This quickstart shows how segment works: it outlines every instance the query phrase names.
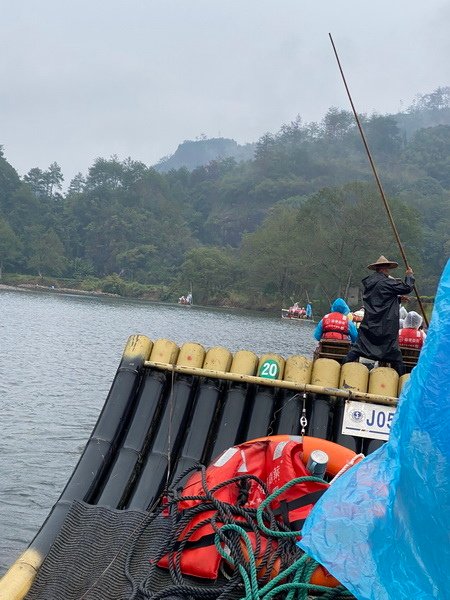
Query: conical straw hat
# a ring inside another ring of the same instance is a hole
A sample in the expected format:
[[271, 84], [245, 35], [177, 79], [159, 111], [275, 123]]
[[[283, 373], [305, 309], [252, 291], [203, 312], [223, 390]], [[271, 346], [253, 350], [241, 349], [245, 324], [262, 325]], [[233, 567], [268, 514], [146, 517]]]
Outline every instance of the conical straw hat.
[[377, 260], [376, 262], [368, 265], [367, 268], [373, 270], [375, 270], [380, 267], [391, 269], [394, 269], [398, 267], [398, 263], [394, 261], [389, 261], [385, 256], [381, 255]]

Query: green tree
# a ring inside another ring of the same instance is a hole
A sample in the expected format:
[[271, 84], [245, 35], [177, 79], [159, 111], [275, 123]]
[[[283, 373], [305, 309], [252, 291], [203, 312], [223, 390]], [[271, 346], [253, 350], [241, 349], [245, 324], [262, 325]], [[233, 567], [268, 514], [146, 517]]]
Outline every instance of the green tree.
[[431, 93], [420, 95], [418, 95], [413, 104], [409, 109], [409, 112], [424, 110], [435, 110], [439, 111], [450, 107], [450, 86], [439, 87]]
[[52, 199], [56, 197], [56, 190], [61, 190], [64, 179], [60, 166], [54, 161], [49, 167], [47, 171], [45, 171], [43, 175], [45, 186], [46, 196]]
[[94, 267], [91, 261], [84, 259], [79, 258], [75, 258], [71, 263], [69, 268], [70, 268], [72, 276], [76, 279], [81, 279], [93, 276], [95, 272]]
[[196, 299], [196, 303], [216, 302], [224, 299], [227, 295], [238, 274], [238, 266], [236, 261], [232, 256], [229, 251], [214, 247], [203, 247], [194, 249], [187, 253], [186, 259], [182, 265], [179, 281], [180, 286], [186, 289], [192, 284], [194, 295]]
[[10, 200], [13, 194], [20, 186], [20, 179], [16, 171], [7, 161], [4, 157], [3, 148], [0, 144], [0, 212], [4, 212], [6, 214], [11, 207]]
[[328, 138], [341, 139], [345, 137], [347, 133], [354, 128], [354, 118], [351, 112], [339, 109], [335, 107], [331, 107], [327, 112], [322, 122], [324, 136]]
[[405, 159], [412, 165], [417, 167], [424, 173], [439, 181], [446, 189], [450, 188], [450, 125], [440, 125], [440, 126], [429, 128], [419, 130], [408, 145], [405, 151]]
[[46, 176], [43, 170], [37, 167], [33, 167], [22, 179], [29, 185], [31, 190], [36, 198], [45, 198], [47, 195], [47, 185]]
[[[357, 285], [366, 265], [381, 254], [398, 257], [399, 252], [394, 239], [392, 231], [377, 191], [373, 185], [359, 183], [345, 185], [341, 190], [325, 190], [313, 197], [299, 218], [299, 223], [310, 224], [307, 233], [304, 238], [305, 252], [309, 252], [311, 271], [331, 297], [345, 294], [349, 285]], [[414, 260], [412, 249], [420, 246], [420, 234], [417, 214], [400, 203], [394, 198], [389, 198], [399, 232], [406, 248], [410, 248], [409, 256]]]
[[[376, 190], [370, 184], [356, 183], [339, 188], [328, 188], [312, 196], [299, 208], [281, 206], [269, 216], [259, 231], [245, 237], [242, 249], [242, 260], [247, 267], [246, 275], [254, 292], [276, 297], [280, 300], [303, 295], [307, 290], [327, 303], [338, 296], [346, 296], [348, 289], [351, 285], [358, 285], [367, 264], [383, 253], [393, 257], [399, 254]], [[392, 208], [406, 248], [411, 248], [410, 257], [420, 264], [419, 256], [411, 250], [420, 246], [420, 231], [417, 214], [406, 206], [391, 198]]]
[[308, 271], [306, 257], [299, 248], [301, 237], [297, 221], [299, 209], [281, 205], [272, 211], [263, 224], [256, 232], [244, 236], [240, 255], [241, 265], [245, 273], [245, 285], [249, 288], [252, 296], [258, 298], [262, 294], [276, 298], [279, 302], [284, 298], [289, 298], [300, 293], [301, 283]]
[[395, 118], [391, 116], [379, 115], [373, 115], [365, 124], [365, 131], [370, 148], [377, 158], [389, 157], [391, 161], [393, 157], [398, 157], [400, 153], [402, 145], [402, 138], [401, 133]]
[[66, 259], [64, 255], [64, 247], [56, 232], [52, 230], [43, 231], [41, 227], [33, 227], [29, 231], [31, 242], [30, 249], [32, 253], [28, 261], [28, 267], [33, 270], [37, 271], [40, 277], [44, 275], [50, 275], [59, 276], [63, 273], [66, 266]]
[[125, 251], [117, 255], [117, 261], [122, 273], [129, 279], [141, 281], [145, 279], [145, 273], [148, 273], [152, 271], [155, 265], [156, 247], [151, 244], [143, 244]]
[[22, 183], [14, 192], [11, 196], [4, 214], [8, 215], [8, 221], [19, 236], [23, 237], [26, 228], [41, 222], [42, 216], [42, 208], [28, 185]]
[[3, 268], [12, 264], [20, 254], [21, 246], [20, 242], [9, 224], [4, 219], [0, 218], [0, 281], [2, 278]]

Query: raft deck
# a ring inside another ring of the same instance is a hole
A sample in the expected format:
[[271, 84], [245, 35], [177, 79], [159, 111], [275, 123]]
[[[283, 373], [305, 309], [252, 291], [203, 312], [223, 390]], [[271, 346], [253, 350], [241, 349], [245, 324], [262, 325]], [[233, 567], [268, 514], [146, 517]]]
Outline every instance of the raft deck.
[[302, 432], [301, 417], [306, 414], [305, 434], [337, 442], [357, 452], [368, 454], [384, 443], [379, 439], [342, 434], [345, 403], [355, 401], [392, 409], [396, 406], [398, 393], [408, 376], [399, 379], [395, 371], [387, 368], [368, 370], [363, 364], [352, 363], [342, 366], [337, 361], [327, 358], [312, 360], [300, 355], [287, 358], [268, 353], [260, 357], [245, 349], [234, 354], [221, 347], [206, 350], [200, 344], [186, 343], [180, 347], [168, 340], [151, 341], [147, 336], [137, 335], [130, 338], [101, 413], [83, 453], [59, 499], [29, 547], [0, 582], [0, 599], [21, 600], [25, 597], [43, 561], [60, 530], [73, 502], [84, 502], [91, 506], [146, 511], [156, 506], [165, 487], [177, 478], [187, 468], [199, 462], [207, 464], [228, 447], [262, 436], [279, 434], [298, 435]]

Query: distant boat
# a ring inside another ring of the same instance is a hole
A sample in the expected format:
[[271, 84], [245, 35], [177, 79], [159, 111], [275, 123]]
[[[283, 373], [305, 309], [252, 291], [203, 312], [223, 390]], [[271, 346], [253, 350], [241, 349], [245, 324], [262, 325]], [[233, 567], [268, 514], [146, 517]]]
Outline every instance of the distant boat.
[[186, 306], [192, 306], [193, 304], [193, 299], [192, 292], [190, 292], [185, 296], [181, 296], [178, 300], [178, 304]]
[[281, 317], [284, 319], [288, 319], [292, 321], [299, 322], [305, 322], [314, 323], [312, 312], [310, 304], [308, 310], [308, 304], [306, 309], [298, 305], [298, 303], [294, 303], [294, 305], [288, 308], [281, 309]]

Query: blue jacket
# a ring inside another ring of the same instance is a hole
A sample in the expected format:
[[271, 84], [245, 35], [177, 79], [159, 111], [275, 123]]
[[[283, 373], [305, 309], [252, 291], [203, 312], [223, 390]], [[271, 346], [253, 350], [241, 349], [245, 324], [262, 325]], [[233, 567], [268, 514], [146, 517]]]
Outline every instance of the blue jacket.
[[[345, 301], [341, 298], [337, 298], [331, 306], [331, 312], [338, 312], [346, 316], [350, 313], [350, 309]], [[356, 341], [358, 335], [358, 331], [355, 324], [351, 321], [349, 321], [349, 334], [352, 344]], [[313, 334], [316, 340], [320, 341], [323, 333], [322, 319], [317, 325]]]

